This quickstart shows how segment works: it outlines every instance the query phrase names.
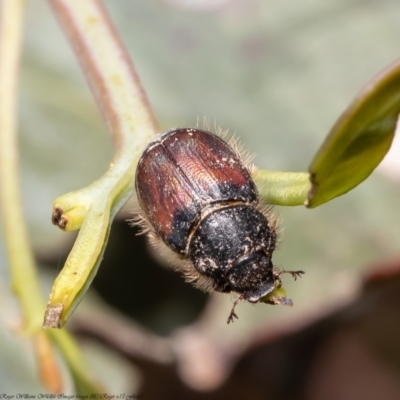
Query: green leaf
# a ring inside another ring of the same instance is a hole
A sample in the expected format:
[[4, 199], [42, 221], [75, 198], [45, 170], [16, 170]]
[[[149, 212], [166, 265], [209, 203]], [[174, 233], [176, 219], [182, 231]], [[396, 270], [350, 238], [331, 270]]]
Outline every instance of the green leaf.
[[309, 169], [312, 187], [308, 194], [307, 207], [313, 208], [347, 192], [365, 180], [379, 164], [390, 148], [394, 135], [398, 116], [400, 112], [400, 59], [374, 78], [360, 93], [336, 123], [314, 158]]

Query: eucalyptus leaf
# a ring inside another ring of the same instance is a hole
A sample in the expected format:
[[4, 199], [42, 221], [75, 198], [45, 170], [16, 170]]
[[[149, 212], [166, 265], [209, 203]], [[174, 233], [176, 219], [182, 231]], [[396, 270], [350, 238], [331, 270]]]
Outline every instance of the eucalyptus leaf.
[[307, 207], [313, 208], [347, 192], [365, 180], [379, 164], [390, 148], [395, 132], [397, 119], [400, 112], [400, 59], [375, 77], [360, 93], [335, 124], [311, 163], [309, 170], [312, 187], [308, 194]]

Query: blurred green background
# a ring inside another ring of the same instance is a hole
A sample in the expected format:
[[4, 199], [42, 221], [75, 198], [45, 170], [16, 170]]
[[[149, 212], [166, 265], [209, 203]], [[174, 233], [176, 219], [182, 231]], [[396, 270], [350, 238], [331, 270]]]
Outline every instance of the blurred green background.
[[[249, 151], [256, 154], [255, 163], [261, 169], [306, 172], [309, 163], [332, 125], [363, 85], [379, 71], [400, 56], [400, 6], [396, 0], [299, 0], [268, 0], [182, 1], [140, 0], [118, 1], [106, 0], [105, 4], [115, 25], [131, 55], [163, 132], [175, 126], [194, 126], [206, 116], [212, 125], [224, 127], [239, 137]], [[61, 194], [86, 186], [105, 172], [113, 153], [112, 143], [76, 60], [46, 2], [32, 0], [27, 2], [25, 37], [20, 86], [20, 119], [21, 181], [25, 213], [34, 249], [40, 260], [55, 259], [59, 270], [74, 234], [60, 232], [50, 222], [52, 201]], [[307, 273], [299, 282], [285, 281], [285, 286], [295, 305], [292, 309], [241, 304], [238, 309], [240, 319], [232, 326], [226, 326], [224, 316], [230, 311], [231, 297], [213, 299], [219, 317], [208, 327], [210, 335], [245, 343], [256, 330], [290, 329], [326, 313], [356, 296], [362, 274], [373, 265], [400, 256], [400, 226], [398, 212], [400, 184], [389, 180], [383, 173], [376, 172], [365, 182], [350, 193], [316, 209], [310, 210], [300, 207], [274, 209], [282, 221], [282, 242], [274, 258], [276, 265], [290, 269], [303, 270]], [[0, 392], [44, 392], [36, 380], [33, 362], [9, 328], [18, 322], [18, 311], [7, 284], [8, 277], [6, 256], [0, 239], [0, 371]], [[153, 331], [167, 335], [184, 324], [176, 315], [178, 306], [164, 307], [144, 322]], [[117, 366], [125, 372], [128, 367], [102, 348], [87, 346], [89, 357], [105, 377]], [[43, 287], [46, 298], [56, 274], [56, 270], [44, 269]], [[110, 379], [111, 390], [120, 391], [129, 387], [129, 379]], [[138, 284], [147, 265], [132, 261]], [[162, 304], [155, 291], [148, 290], [147, 296]], [[112, 286], [112, 267], [107, 278], [107, 283]], [[91, 300], [82, 303], [82, 314]], [[128, 217], [129, 206], [121, 217]], [[191, 303], [189, 293], [183, 301]]]

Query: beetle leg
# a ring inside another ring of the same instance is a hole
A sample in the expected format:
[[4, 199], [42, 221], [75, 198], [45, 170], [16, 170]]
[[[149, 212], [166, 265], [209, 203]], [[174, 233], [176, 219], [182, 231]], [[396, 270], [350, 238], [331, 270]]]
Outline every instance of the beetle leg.
[[234, 322], [234, 318], [238, 319], [238, 317], [236, 313], [234, 311], [237, 304], [242, 300], [243, 300], [243, 296], [239, 296], [235, 301], [232, 308], [229, 317], [228, 315], [227, 324]]
[[284, 269], [280, 270], [274, 270], [274, 277], [280, 281], [280, 275], [284, 274], [285, 273], [291, 274], [294, 280], [296, 281], [298, 277], [299, 279], [303, 273], [304, 274], [305, 272], [301, 270], [295, 271], [288, 271]]

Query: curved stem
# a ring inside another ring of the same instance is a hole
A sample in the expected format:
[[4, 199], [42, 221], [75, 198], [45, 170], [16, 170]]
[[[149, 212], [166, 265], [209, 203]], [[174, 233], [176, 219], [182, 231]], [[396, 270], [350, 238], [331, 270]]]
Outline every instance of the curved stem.
[[147, 136], [147, 141], [158, 128], [144, 91], [128, 54], [117, 34], [108, 15], [101, 2], [97, 0], [86, 0], [78, 4], [69, 0], [49, 0], [49, 1], [73, 48], [92, 91], [101, 110], [106, 123], [113, 138], [116, 149], [115, 160], [119, 158], [125, 147], [131, 140], [133, 136], [140, 135]]
[[22, 36], [23, 13], [24, 9], [22, 0], [2, 0], [0, 14], [1, 19], [0, 46], [0, 188], [0, 213], [7, 253], [9, 258], [12, 286], [21, 304], [25, 328], [31, 334], [41, 329], [41, 320], [45, 305], [41, 296], [34, 262], [28, 238], [22, 207], [21, 196], [19, 186], [17, 132], [17, 105], [19, 64]]
[[[23, 0], [1, 0], [0, 5], [0, 158], [0, 214], [9, 261], [12, 285], [22, 308], [25, 332], [32, 336], [38, 362], [38, 369], [42, 382], [47, 389], [54, 393], [62, 391], [62, 378], [47, 334], [43, 331], [41, 326], [45, 303], [40, 290], [36, 269], [28, 238], [19, 187], [17, 132], [17, 95], [18, 71], [21, 45], [23, 14]], [[90, 379], [76, 345], [66, 331], [62, 334], [53, 336], [71, 369], [77, 388], [87, 394], [93, 394], [102, 392]]]
[[77, 239], [63, 269], [53, 285], [44, 322], [45, 327], [62, 327], [78, 304], [97, 272], [107, 241], [111, 222], [117, 212], [134, 193], [134, 177], [137, 161], [144, 148], [157, 132], [157, 125], [126, 50], [118, 38], [108, 16], [98, 0], [87, 0], [80, 2], [74, 2], [67, 0], [49, 0], [67, 35], [85, 72], [89, 84], [101, 109], [116, 146], [114, 159], [106, 173], [98, 180], [86, 188], [62, 196], [54, 201], [53, 222], [63, 229], [72, 230], [81, 228]]

